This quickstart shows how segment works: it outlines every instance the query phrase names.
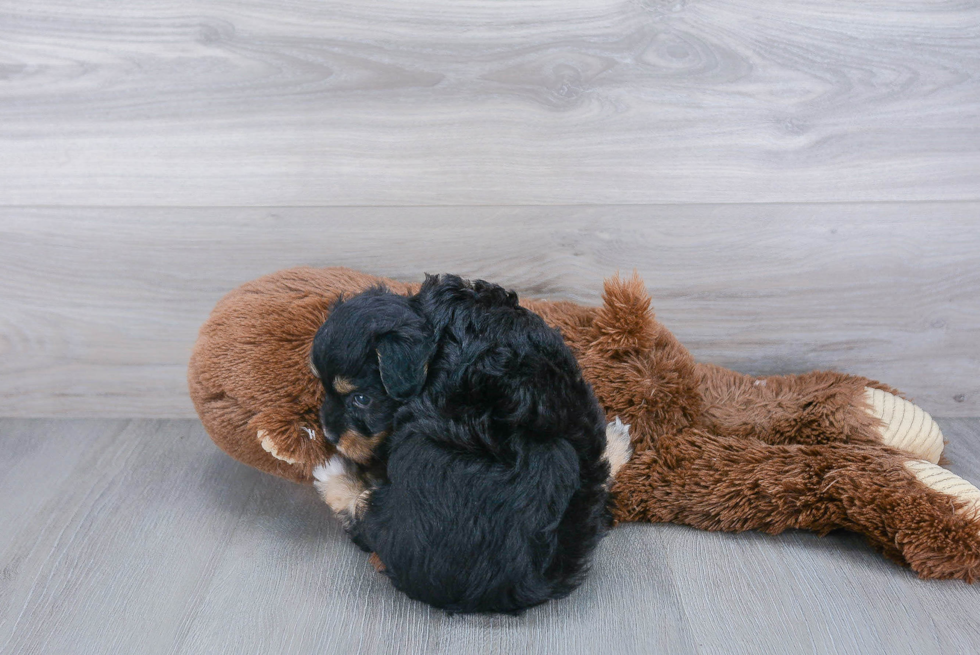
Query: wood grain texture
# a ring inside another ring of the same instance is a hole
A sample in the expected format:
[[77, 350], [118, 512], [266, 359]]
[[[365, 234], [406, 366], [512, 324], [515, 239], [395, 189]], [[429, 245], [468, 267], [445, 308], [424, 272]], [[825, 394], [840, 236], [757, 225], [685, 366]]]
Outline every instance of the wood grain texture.
[[433, 205], [980, 200], [980, 128], [980, 3], [968, 0], [798, 0], [762, 6], [755, 0], [506, 0], [341, 2], [154, 0], [127, 6], [48, 0], [0, 4], [0, 204], [202, 206]]
[[218, 299], [237, 284], [292, 265], [342, 265], [396, 278], [418, 280], [424, 272], [451, 272], [498, 281], [526, 295], [598, 303], [603, 277], [637, 268], [651, 291], [659, 317], [700, 359], [754, 374], [788, 373], [831, 368], [880, 379], [906, 391], [931, 414], [963, 417], [980, 413], [980, 212], [979, 203], [874, 204], [866, 205], [736, 205], [600, 207], [163, 209], [141, 208], [0, 208], [0, 416], [193, 417], [184, 372], [197, 331]]
[[[312, 490], [256, 472], [231, 460], [214, 447], [197, 421], [1, 420], [0, 525], [0, 653], [398, 653], [403, 654], [665, 652], [681, 654], [823, 652], [841, 653], [972, 652], [980, 639], [980, 596], [975, 588], [959, 582], [922, 581], [871, 551], [859, 538], [842, 533], [820, 538], [805, 532], [779, 535], [706, 533], [675, 525], [620, 525], [601, 545], [587, 583], [568, 598], [530, 610], [521, 617], [451, 617], [401, 596], [369, 566], [366, 555], [351, 545]], [[957, 473], [980, 482], [980, 419], [941, 420]]]

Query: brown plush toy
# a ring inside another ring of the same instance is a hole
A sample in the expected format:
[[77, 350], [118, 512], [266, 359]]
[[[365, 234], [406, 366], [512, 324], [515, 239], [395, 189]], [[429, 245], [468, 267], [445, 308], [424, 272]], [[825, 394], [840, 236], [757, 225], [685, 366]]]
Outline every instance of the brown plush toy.
[[[841, 528], [861, 533], [877, 550], [926, 578], [956, 578], [971, 582], [980, 575], [980, 490], [938, 465], [943, 446], [941, 431], [929, 415], [887, 386], [865, 378], [830, 372], [756, 378], [696, 361], [665, 327], [655, 321], [643, 283], [635, 277], [607, 280], [601, 307], [586, 307], [567, 302], [523, 301], [562, 333], [608, 415], [631, 425], [634, 457], [619, 473], [613, 486], [614, 516], [620, 521], [676, 522], [708, 530], [780, 532], [792, 527], [824, 533]], [[312, 339], [338, 295], [351, 295], [380, 283], [399, 293], [411, 294], [419, 287], [339, 268], [296, 268], [272, 274], [241, 286], [222, 298], [201, 330], [189, 366], [190, 392], [202, 422], [217, 445], [240, 462], [297, 482], [312, 483], [312, 470], [334, 453], [321, 434], [318, 417], [323, 392], [308, 363]]]

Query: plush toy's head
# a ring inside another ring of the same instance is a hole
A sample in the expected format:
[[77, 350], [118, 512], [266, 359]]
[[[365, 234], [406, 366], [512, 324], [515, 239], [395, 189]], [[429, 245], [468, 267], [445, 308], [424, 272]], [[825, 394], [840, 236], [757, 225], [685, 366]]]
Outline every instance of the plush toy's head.
[[202, 327], [189, 364], [188, 379], [191, 397], [209, 435], [230, 456], [257, 469], [298, 482], [311, 483], [312, 469], [335, 451], [323, 436], [319, 412], [324, 399], [323, 387], [310, 368], [311, 350], [316, 333], [341, 295], [349, 297], [383, 282], [392, 292], [405, 295], [416, 292], [419, 285], [394, 282], [342, 268], [319, 269], [305, 267], [285, 270], [248, 282], [224, 296]]

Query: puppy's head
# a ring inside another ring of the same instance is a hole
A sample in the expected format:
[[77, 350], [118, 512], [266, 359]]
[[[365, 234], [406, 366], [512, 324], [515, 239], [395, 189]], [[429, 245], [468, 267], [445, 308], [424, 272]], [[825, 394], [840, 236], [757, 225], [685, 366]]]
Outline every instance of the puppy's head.
[[375, 288], [336, 303], [327, 319], [316, 334], [311, 353], [311, 368], [324, 385], [325, 397], [320, 413], [324, 434], [343, 456], [360, 464], [367, 464], [376, 458], [391, 428], [394, 413], [408, 399], [419, 393], [425, 382], [429, 360], [433, 355], [436, 343], [432, 328], [413, 299], [390, 292], [382, 288]]

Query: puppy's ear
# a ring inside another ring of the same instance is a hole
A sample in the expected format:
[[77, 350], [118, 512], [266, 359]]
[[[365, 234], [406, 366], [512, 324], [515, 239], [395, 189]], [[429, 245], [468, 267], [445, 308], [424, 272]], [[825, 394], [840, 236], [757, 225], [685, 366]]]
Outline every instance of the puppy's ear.
[[377, 343], [377, 356], [382, 383], [388, 395], [397, 400], [405, 400], [419, 393], [424, 385], [427, 375], [429, 361], [435, 352], [435, 340], [428, 335], [406, 335], [395, 331], [382, 336]]

